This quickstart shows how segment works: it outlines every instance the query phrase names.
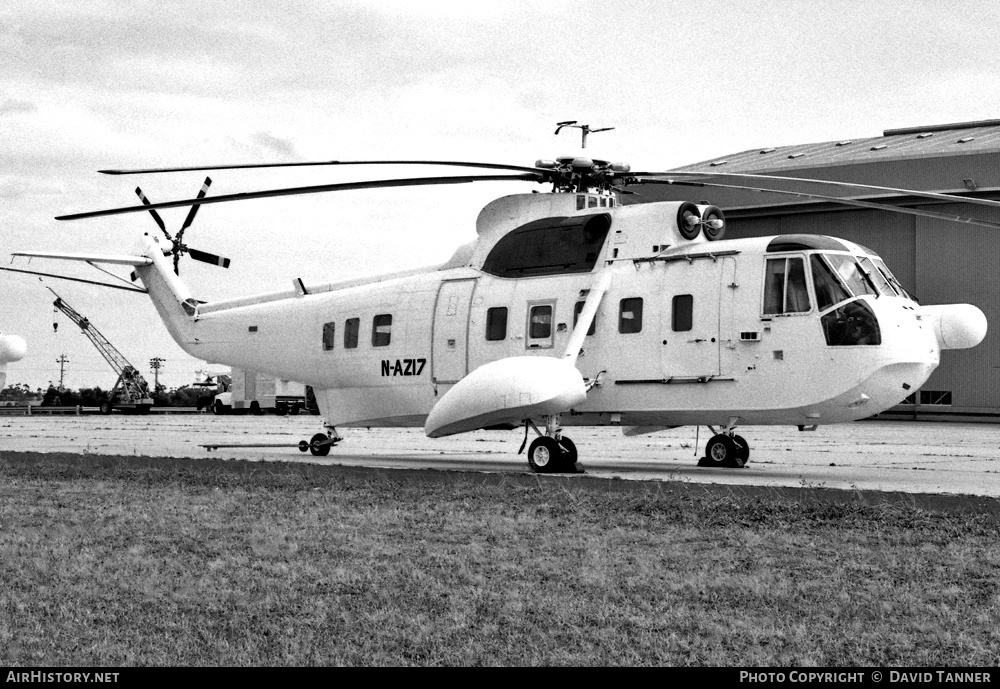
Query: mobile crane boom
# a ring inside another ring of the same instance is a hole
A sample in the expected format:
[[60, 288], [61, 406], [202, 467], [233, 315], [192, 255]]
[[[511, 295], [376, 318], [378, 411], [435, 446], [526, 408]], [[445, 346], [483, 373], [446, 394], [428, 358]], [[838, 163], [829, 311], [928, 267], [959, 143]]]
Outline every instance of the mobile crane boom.
[[145, 414], [153, 404], [147, 381], [90, 321], [66, 303], [59, 295], [49, 288], [57, 298], [52, 305], [78, 326], [119, 377], [109, 394], [109, 399], [100, 404], [101, 413], [109, 414], [115, 408], [134, 410]]

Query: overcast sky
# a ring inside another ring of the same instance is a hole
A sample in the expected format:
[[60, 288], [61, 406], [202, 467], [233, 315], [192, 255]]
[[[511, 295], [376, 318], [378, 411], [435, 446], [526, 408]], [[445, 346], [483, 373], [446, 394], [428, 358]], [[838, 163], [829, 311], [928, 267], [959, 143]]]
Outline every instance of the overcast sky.
[[[665, 169], [751, 148], [880, 135], [887, 128], [1000, 118], [1000, 78], [996, 69], [1000, 4], [932, 1], [667, 1], [483, 2], [349, 1], [133, 2], [6, 0], [0, 7], [0, 257], [16, 250], [128, 252], [142, 233], [158, 231], [148, 214], [58, 223], [57, 214], [135, 204], [137, 184], [153, 201], [193, 197], [205, 173], [131, 177], [99, 176], [98, 168], [345, 159], [455, 159], [530, 165], [536, 160], [579, 151], [578, 129], [553, 136], [556, 121], [571, 119], [615, 130], [590, 136], [589, 154], [632, 163], [633, 169]], [[481, 183], [451, 187], [349, 192], [205, 206], [186, 237], [193, 247], [233, 258], [228, 272], [186, 260], [180, 270], [196, 297], [207, 300], [286, 288], [299, 276], [308, 284], [439, 263], [472, 237], [477, 211], [493, 197], [539, 188], [525, 183]], [[49, 285], [85, 315], [145, 374], [154, 355], [166, 359], [163, 379], [170, 387], [190, 382], [202, 366], [173, 343], [145, 296], [0, 272], [0, 331], [25, 336], [29, 354], [9, 367], [8, 384], [43, 386], [58, 378], [58, 355], [68, 355], [67, 386], [112, 385], [115, 378], [94, 348], [60, 313], [55, 334]], [[464, 174], [456, 169], [312, 168], [297, 171], [213, 172], [211, 194], [405, 175]], [[187, 209], [161, 211], [172, 232], [180, 227]], [[53, 261], [17, 261], [13, 268], [66, 269]], [[95, 271], [69, 267], [74, 274], [101, 279]]]

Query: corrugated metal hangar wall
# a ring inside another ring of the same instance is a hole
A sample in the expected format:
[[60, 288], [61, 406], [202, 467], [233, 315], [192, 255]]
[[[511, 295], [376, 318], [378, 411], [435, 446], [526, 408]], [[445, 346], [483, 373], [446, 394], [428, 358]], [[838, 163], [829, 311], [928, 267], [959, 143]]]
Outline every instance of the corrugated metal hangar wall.
[[[710, 201], [727, 212], [727, 238], [797, 233], [830, 235], [854, 241], [879, 253], [906, 289], [923, 304], [970, 303], [980, 307], [990, 323], [986, 339], [974, 349], [943, 351], [940, 366], [919, 392], [884, 416], [999, 421], [1000, 413], [1000, 230], [878, 210], [860, 209], [824, 201], [804, 201], [800, 198], [742, 190], [664, 186], [643, 186], [641, 201], [680, 200]], [[853, 182], [896, 188], [949, 193], [969, 197], [1000, 199], [1000, 120], [888, 130], [881, 137], [776, 148], [755, 149], [684, 167], [677, 170], [722, 173], [750, 173]], [[1000, 222], [1000, 210], [978, 206], [935, 202], [897, 193], [792, 183], [734, 179], [719, 176], [717, 183], [789, 189], [927, 209], [935, 212]]]

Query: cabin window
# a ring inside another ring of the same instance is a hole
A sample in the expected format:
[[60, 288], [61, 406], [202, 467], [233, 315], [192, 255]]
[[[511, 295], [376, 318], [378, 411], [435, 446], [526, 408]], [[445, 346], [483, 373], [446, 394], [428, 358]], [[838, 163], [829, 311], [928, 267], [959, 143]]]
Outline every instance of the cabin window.
[[810, 259], [818, 308], [822, 311], [836, 304], [849, 299], [850, 295], [837, 278], [830, 267], [819, 255], [813, 254]]
[[335, 337], [335, 323], [332, 322], [323, 324], [322, 339], [323, 351], [329, 351], [334, 349]]
[[375, 347], [384, 347], [389, 345], [391, 340], [391, 332], [392, 316], [387, 314], [377, 315], [373, 318], [372, 338], [372, 345]]
[[507, 319], [508, 311], [507, 307], [494, 307], [488, 309], [487, 313], [486, 334], [487, 341], [500, 341], [506, 339], [507, 329]]
[[672, 302], [672, 330], [676, 332], [684, 332], [692, 330], [693, 324], [693, 295], [674, 295]]
[[610, 215], [606, 213], [570, 217], [560, 216], [540, 219], [525, 224], [507, 233], [492, 248], [484, 261], [482, 269], [492, 275], [509, 278], [591, 272], [597, 261], [612, 223]]
[[532, 307], [531, 312], [529, 331], [529, 337], [533, 339], [546, 338], [551, 337], [552, 311], [552, 307], [548, 305]]
[[529, 304], [528, 317], [528, 335], [526, 339], [527, 348], [551, 348], [554, 342], [553, 323], [554, 304], [552, 302], [544, 303]]
[[359, 318], [346, 319], [344, 331], [344, 349], [350, 349], [357, 348], [358, 344], [360, 320]]
[[[574, 310], [574, 319], [573, 323], [575, 328], [585, 305], [585, 301], [580, 301], [576, 303]], [[587, 331], [587, 336], [591, 336], [595, 334], [597, 317], [596, 313]]]
[[643, 298], [626, 298], [621, 300], [620, 304], [619, 321], [619, 332], [624, 334], [641, 333], [642, 325]]
[[811, 309], [806, 282], [804, 261], [801, 257], [769, 258], [766, 264], [764, 315], [776, 315], [807, 312]]

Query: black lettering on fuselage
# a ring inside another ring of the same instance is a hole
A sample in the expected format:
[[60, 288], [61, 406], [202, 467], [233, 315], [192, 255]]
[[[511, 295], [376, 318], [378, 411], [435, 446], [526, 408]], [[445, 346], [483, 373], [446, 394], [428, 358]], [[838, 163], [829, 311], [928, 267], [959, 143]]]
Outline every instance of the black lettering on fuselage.
[[383, 377], [394, 376], [420, 376], [427, 362], [426, 358], [418, 358], [415, 359], [381, 360], [381, 374]]

